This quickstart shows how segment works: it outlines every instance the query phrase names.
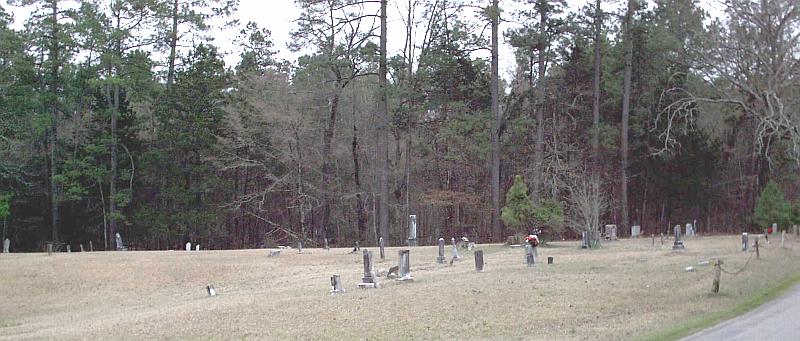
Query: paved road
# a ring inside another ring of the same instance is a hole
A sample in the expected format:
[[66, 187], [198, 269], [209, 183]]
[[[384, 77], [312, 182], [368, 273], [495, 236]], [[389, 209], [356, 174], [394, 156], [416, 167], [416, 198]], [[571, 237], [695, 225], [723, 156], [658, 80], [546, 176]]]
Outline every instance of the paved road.
[[723, 341], [780, 340], [800, 340], [800, 322], [798, 318], [800, 314], [800, 284], [782, 296], [744, 315], [724, 322], [683, 339], [684, 341], [717, 340]]

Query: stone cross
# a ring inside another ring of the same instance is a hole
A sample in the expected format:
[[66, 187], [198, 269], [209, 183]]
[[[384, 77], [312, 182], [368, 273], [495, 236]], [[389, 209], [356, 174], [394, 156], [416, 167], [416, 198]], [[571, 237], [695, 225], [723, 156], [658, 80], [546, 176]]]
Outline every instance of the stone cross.
[[359, 284], [360, 287], [371, 288], [376, 288], [378, 285], [374, 269], [373, 259], [373, 255], [371, 251], [365, 249], [363, 253], [364, 277], [362, 279], [362, 283]]
[[185, 250], [187, 251], [191, 251], [191, 246], [192, 246], [191, 242], [187, 242], [185, 245]]
[[408, 242], [408, 246], [417, 246], [417, 219], [416, 215], [409, 215], [409, 223]]
[[84, 252], [84, 248], [83, 244], [79, 244], [80, 250], [80, 252]]
[[93, 252], [93, 242], [91, 241], [89, 241], [89, 251], [92, 252]]
[[195, 247], [195, 251], [200, 251], [200, 244], [196, 244]]
[[66, 247], [67, 253], [71, 253], [71, 245], [68, 244]]
[[484, 267], [484, 265], [483, 250], [476, 250], [474, 253], [475, 265], [476, 271], [482, 272]]
[[461, 258], [458, 253], [458, 249], [457, 244], [455, 240], [455, 238], [451, 238], [452, 249], [452, 259], [455, 260], [460, 260]]
[[442, 264], [446, 263], [445, 262], [444, 250], [445, 242], [443, 238], [439, 238], [438, 241], [438, 252], [437, 263]]
[[399, 250], [398, 253], [399, 256], [398, 261], [398, 280], [403, 281], [408, 280], [412, 280], [413, 278], [411, 274], [410, 267], [410, 250]]
[[333, 275], [331, 278], [331, 294], [342, 293], [346, 291], [342, 288], [342, 286], [340, 276], [341, 275]]
[[534, 252], [533, 248], [529, 243], [525, 243], [525, 258], [527, 266], [531, 267], [535, 265], [535, 261], [536, 261]]
[[3, 240], [3, 253], [9, 253], [10, 247], [10, 240], [7, 238]]
[[298, 253], [302, 254], [303, 253], [304, 253], [303, 249], [303, 245], [302, 241], [298, 241], [297, 243]]
[[124, 247], [123, 245], [123, 241], [121, 235], [118, 233], [115, 234], [116, 249], [118, 250], [122, 250]]
[[684, 245], [681, 236], [681, 226], [677, 224], [674, 228], [674, 238], [675, 238], [673, 246], [673, 250], [675, 250], [684, 249]]
[[747, 250], [748, 252], [749, 237], [748, 233], [744, 232], [746, 233], [742, 233], [742, 251], [746, 252]]
[[582, 234], [581, 243], [581, 248], [585, 248], [583, 249], [589, 248], [588, 235], [587, 231], [584, 231], [580, 234]]
[[383, 237], [380, 237], [379, 240], [380, 258], [381, 260], [385, 260], [385, 245]]

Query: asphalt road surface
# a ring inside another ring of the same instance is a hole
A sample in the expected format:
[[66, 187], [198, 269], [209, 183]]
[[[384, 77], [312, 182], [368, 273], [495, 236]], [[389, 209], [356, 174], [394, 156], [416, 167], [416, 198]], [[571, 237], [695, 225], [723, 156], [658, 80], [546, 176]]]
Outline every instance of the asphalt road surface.
[[714, 340], [727, 341], [784, 340], [800, 340], [800, 300], [800, 285], [793, 288], [787, 293], [776, 299], [765, 304], [746, 314], [719, 324], [715, 326], [687, 337], [681, 340], [687, 341]]

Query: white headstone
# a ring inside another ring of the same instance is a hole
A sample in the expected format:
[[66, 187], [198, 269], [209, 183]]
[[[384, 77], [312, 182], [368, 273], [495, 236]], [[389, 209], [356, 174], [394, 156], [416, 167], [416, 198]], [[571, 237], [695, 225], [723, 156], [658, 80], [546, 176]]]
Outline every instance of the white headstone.
[[207, 286], [207, 290], [209, 297], [217, 296], [216, 295], [216, 291], [213, 286], [214, 285], [209, 285]]
[[442, 264], [446, 263], [445, 262], [444, 249], [445, 242], [443, 238], [439, 238], [438, 241], [438, 252], [437, 263]]
[[455, 238], [451, 238], [452, 250], [452, 259], [455, 260], [460, 260], [461, 258], [458, 253], [458, 249], [457, 244], [455, 240]]
[[685, 228], [687, 237], [695, 235], [694, 226], [692, 223], [686, 223]]
[[7, 238], [3, 240], [3, 253], [9, 253], [10, 247], [10, 240]]
[[610, 239], [611, 240], [617, 240], [617, 225], [613, 224], [608, 224], [606, 225], [605, 226], [605, 230], [606, 238]]
[[410, 266], [410, 250], [399, 250], [398, 255], [399, 253], [398, 264], [398, 280], [401, 281], [413, 280], [413, 276], [411, 275]]
[[116, 248], [118, 250], [123, 250], [124, 248], [124, 246], [122, 238], [120, 234], [118, 233], [115, 234]]
[[191, 242], [187, 242], [185, 245], [185, 250], [187, 251], [191, 251], [191, 244], [192, 246]]
[[632, 226], [631, 227], [631, 237], [637, 237], [641, 235], [641, 226], [639, 225], [634, 225]]
[[198, 245], [195, 245], [195, 251], [200, 251], [200, 244], [196, 244]]
[[416, 215], [409, 215], [409, 222], [408, 241], [408, 245], [411, 246], [416, 246], [417, 244], [417, 219]]

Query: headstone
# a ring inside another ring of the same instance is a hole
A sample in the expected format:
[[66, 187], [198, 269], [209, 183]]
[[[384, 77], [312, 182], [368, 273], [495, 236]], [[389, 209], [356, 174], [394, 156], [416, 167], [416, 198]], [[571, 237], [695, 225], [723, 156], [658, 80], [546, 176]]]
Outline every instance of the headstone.
[[437, 263], [442, 264], [446, 263], [445, 262], [444, 250], [445, 242], [443, 238], [439, 238], [438, 241], [438, 256], [436, 259]]
[[673, 250], [685, 249], [683, 248], [686, 246], [684, 246], [681, 235], [681, 226], [677, 224], [674, 228], [674, 238], [675, 238], [673, 246]]
[[773, 236], [777, 234], [778, 232], [778, 225], [776, 223], [772, 223], [772, 234]]
[[47, 248], [48, 256], [52, 255], [53, 248], [53, 244], [54, 243], [51, 242], [47, 243]]
[[467, 243], [467, 250], [471, 251], [475, 247], [475, 243], [471, 241]]
[[581, 234], [582, 238], [581, 239], [581, 248], [585, 249], [588, 248], [589, 248], [589, 244], [588, 235], [587, 231], [583, 231]]
[[83, 244], [79, 244], [80, 250], [80, 252], [84, 252], [84, 248]]
[[340, 276], [341, 275], [333, 275], [331, 278], [331, 288], [330, 292], [331, 294], [342, 293], [346, 291], [342, 288], [342, 286]]
[[303, 245], [302, 241], [298, 241], [297, 243], [298, 253], [302, 254], [303, 252], [304, 254]]
[[118, 233], [115, 234], [116, 250], [124, 250], [124, 246], [122, 238], [120, 234]]
[[417, 219], [416, 215], [409, 215], [409, 221], [408, 242], [408, 246], [417, 246]]
[[374, 269], [373, 259], [373, 255], [371, 251], [364, 249], [363, 254], [364, 276], [358, 286], [362, 288], [377, 288], [378, 285]]
[[329, 246], [329, 242], [328, 238], [324, 238], [324, 249], [328, 251], [330, 250]]
[[653, 234], [651, 235], [652, 241], [652, 246], [655, 250], [655, 234]]
[[385, 260], [385, 245], [383, 237], [380, 237], [379, 240], [380, 256], [381, 260]]
[[195, 245], [195, 251], [200, 251], [200, 244], [196, 244], [198, 245]]
[[210, 298], [216, 296], [216, 291], [213, 285], [208, 285], [207, 288], [207, 292]]
[[785, 231], [781, 231], [781, 243], [780, 247], [782, 248], [784, 247], [785, 235]]
[[452, 250], [452, 260], [460, 260], [461, 258], [458, 253], [458, 249], [457, 244], [455, 240], [455, 238], [451, 238]]
[[482, 272], [484, 268], [484, 265], [483, 250], [476, 250], [474, 253], [475, 265], [476, 271]]
[[3, 240], [3, 253], [9, 253], [10, 247], [10, 240], [7, 238]]
[[696, 236], [698, 231], [696, 230], [698, 230], [698, 226], [695, 219], [694, 221], [693, 219], [693, 225], [692, 223], [693, 229], [693, 236]]
[[550, 265], [554, 264], [554, 257], [550, 256], [547, 259], [547, 264]]
[[617, 225], [613, 224], [607, 224], [609, 225], [605, 225], [605, 228], [606, 238], [612, 240], [617, 240]]
[[191, 242], [187, 242], [185, 245], [185, 251], [191, 251], [191, 246], [192, 246]]
[[635, 225], [631, 226], [631, 236], [632, 238], [639, 237], [641, 233], [641, 226], [639, 225]]
[[746, 233], [742, 233], [742, 251], [746, 252], [747, 250], [748, 252], [749, 237], [748, 233], [744, 232]]
[[93, 242], [91, 241], [89, 241], [89, 252], [93, 252]]
[[664, 236], [663, 232], [661, 233], [660, 234], [660, 241], [662, 248], [664, 245]]
[[398, 261], [398, 280], [400, 281], [413, 280], [410, 269], [410, 250], [399, 250], [398, 253], [399, 256]]
[[71, 253], [71, 245], [68, 244], [66, 247], [67, 253]]
[[694, 228], [693, 224], [689, 223], [688, 222], [685, 226], [686, 234], [687, 237], [694, 236]]
[[533, 248], [529, 243], [525, 243], [525, 257], [526, 265], [530, 267], [534, 266], [535, 264], [535, 257], [534, 253]]
[[281, 251], [279, 250], [275, 250], [277, 251], [270, 251], [268, 257], [275, 257], [279, 256]]

